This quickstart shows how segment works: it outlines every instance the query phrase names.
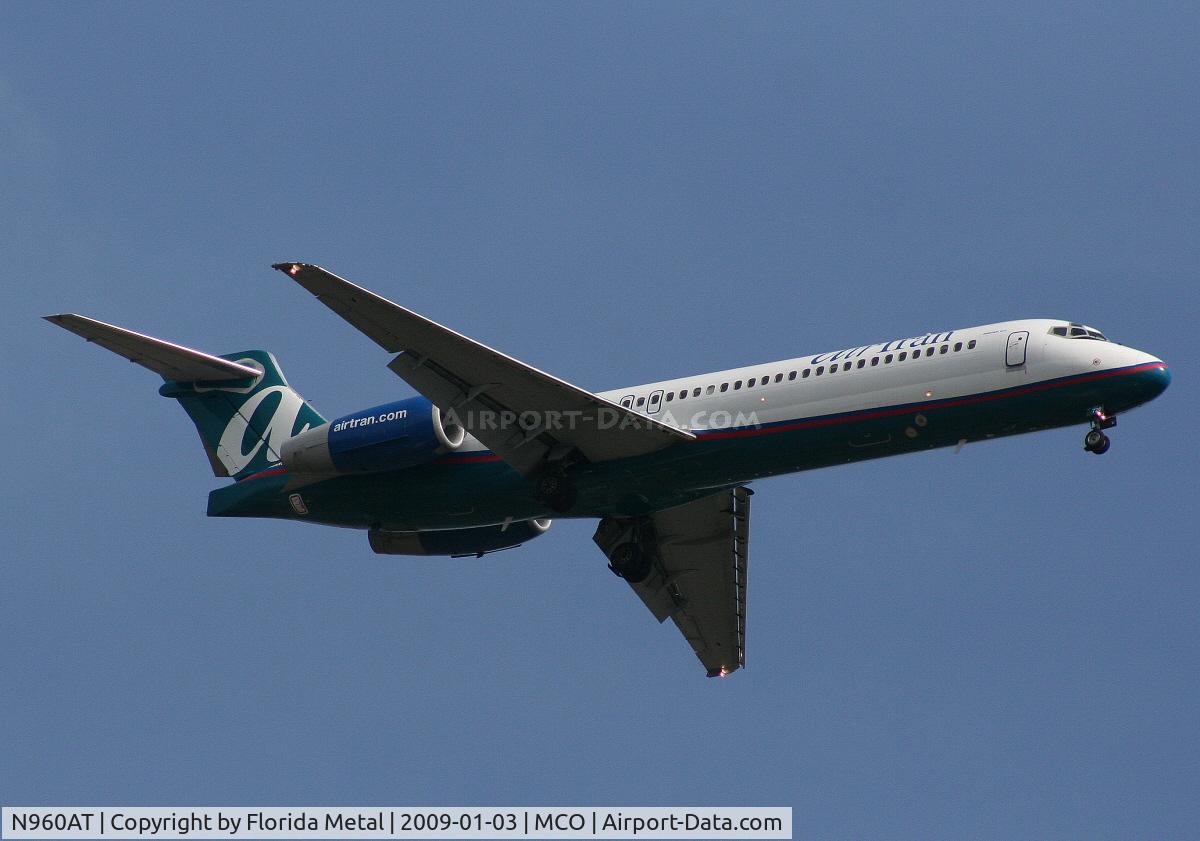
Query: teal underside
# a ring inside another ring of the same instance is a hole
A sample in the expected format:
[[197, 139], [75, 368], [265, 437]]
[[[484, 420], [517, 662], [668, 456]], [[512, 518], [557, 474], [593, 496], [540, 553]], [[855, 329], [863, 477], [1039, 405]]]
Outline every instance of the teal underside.
[[[720, 489], [764, 477], [925, 450], [1088, 422], [1090, 409], [1101, 405], [1110, 416], [1126, 411], [1159, 395], [1170, 379], [1166, 370], [1154, 369], [1087, 381], [1066, 382], [1039, 390], [1019, 388], [963, 400], [934, 401], [818, 419], [768, 426], [674, 446], [643, 457], [583, 466], [574, 474], [579, 497], [569, 516], [635, 515], [686, 502]], [[554, 515], [533, 497], [532, 484], [499, 460], [468, 463], [433, 463], [396, 472], [348, 476], [300, 486], [287, 474], [267, 475], [218, 489], [210, 494], [208, 515], [284, 518], [350, 527], [404, 530], [459, 528]], [[300, 493], [309, 514], [297, 516], [287, 500], [290, 493]]]

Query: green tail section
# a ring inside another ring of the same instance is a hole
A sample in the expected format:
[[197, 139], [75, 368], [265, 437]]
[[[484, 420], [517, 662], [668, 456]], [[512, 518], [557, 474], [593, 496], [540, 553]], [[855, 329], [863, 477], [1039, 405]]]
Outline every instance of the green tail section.
[[280, 448], [284, 441], [305, 429], [323, 424], [326, 420], [289, 385], [273, 355], [264, 350], [252, 350], [220, 357], [261, 370], [261, 375], [253, 380], [183, 382], [168, 380], [160, 389], [160, 394], [178, 400], [193, 421], [200, 435], [215, 475], [241, 478], [278, 465]]

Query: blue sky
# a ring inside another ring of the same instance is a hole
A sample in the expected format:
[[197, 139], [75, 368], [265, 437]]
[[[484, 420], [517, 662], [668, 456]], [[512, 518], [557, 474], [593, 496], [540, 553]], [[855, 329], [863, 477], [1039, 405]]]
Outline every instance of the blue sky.
[[[86, 5], [9, 3], [0, 8], [0, 210], [6, 295], [3, 433], [8, 443], [8, 497], [0, 512], [0, 802], [11, 804], [713, 804], [794, 806], [796, 838], [1181, 839], [1200, 826], [1200, 649], [1195, 364], [1200, 213], [1200, 14], [1192, 4], [867, 4]], [[1082, 452], [1080, 428], [770, 480], [755, 486], [746, 671], [709, 682], [673, 627], [660, 627], [605, 567], [586, 522], [561, 521], [532, 545], [474, 562], [374, 557], [362, 533], [283, 523], [205, 519], [205, 495], [216, 485], [185, 415], [155, 393], [157, 378], [39, 320], [43, 314], [73, 310], [217, 353], [262, 346], [276, 353], [294, 386], [330, 417], [408, 395], [381, 351], [268, 266], [286, 259], [310, 260], [570, 381], [596, 390], [1009, 318], [1045, 316], [1083, 321], [1171, 363], [1175, 385], [1158, 401], [1123, 418], [1103, 459]]]

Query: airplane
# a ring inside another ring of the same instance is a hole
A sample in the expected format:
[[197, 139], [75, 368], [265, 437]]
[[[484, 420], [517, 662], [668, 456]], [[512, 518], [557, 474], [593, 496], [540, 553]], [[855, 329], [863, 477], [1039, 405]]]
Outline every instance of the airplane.
[[310, 263], [288, 262], [273, 265], [394, 357], [387, 366], [419, 395], [327, 420], [289, 385], [273, 355], [260, 349], [215, 356], [75, 314], [46, 315], [46, 319], [162, 376], [160, 395], [177, 400], [195, 424], [215, 475], [235, 480], [209, 493], [208, 516], [279, 518], [367, 530], [370, 549], [386, 555], [471, 556], [514, 547], [544, 534], [554, 516], [599, 519], [594, 538], [616, 576], [624, 579], [660, 623], [672, 619], [711, 678], [744, 667], [751, 482], [766, 477], [1085, 423], [1084, 450], [1099, 455], [1107, 452], [1116, 417], [1160, 395], [1171, 382], [1168, 365], [1153, 355], [1110, 341], [1092, 326], [1056, 319], [1016, 320], [907, 337], [791, 359], [600, 392], [585, 390], [462, 335]]

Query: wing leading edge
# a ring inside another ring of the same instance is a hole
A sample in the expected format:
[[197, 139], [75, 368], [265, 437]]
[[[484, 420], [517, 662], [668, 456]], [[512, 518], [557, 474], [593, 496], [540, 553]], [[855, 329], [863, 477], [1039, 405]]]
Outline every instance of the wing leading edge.
[[261, 371], [251, 367], [77, 314], [58, 314], [43, 317], [48, 321], [158, 374], [167, 380], [208, 382], [235, 380], [260, 377]]
[[630, 544], [636, 545], [636, 556], [648, 561], [648, 572], [641, 581], [626, 580], [660, 623], [671, 617], [711, 677], [724, 676], [745, 665], [745, 632], [750, 504], [750, 489], [739, 487], [642, 517], [625, 518], [607, 517], [601, 521], [593, 539], [617, 569], [623, 561], [618, 559]]
[[524, 476], [537, 472], [546, 461], [576, 450], [589, 461], [597, 462], [646, 454], [680, 442], [694, 440], [694, 435], [634, 412], [486, 346], [311, 264], [281, 263], [275, 265], [341, 317], [389, 352], [400, 354], [387, 366], [445, 413], [453, 412], [463, 427]]

